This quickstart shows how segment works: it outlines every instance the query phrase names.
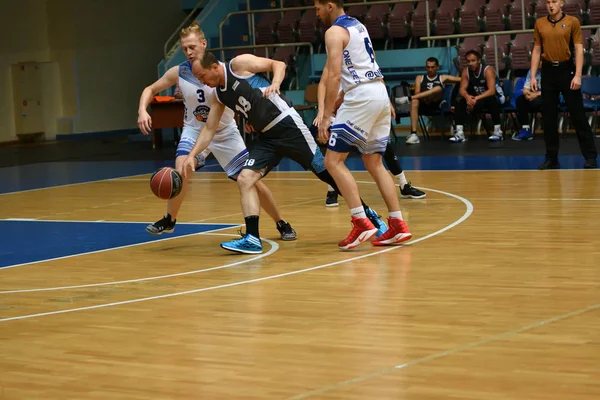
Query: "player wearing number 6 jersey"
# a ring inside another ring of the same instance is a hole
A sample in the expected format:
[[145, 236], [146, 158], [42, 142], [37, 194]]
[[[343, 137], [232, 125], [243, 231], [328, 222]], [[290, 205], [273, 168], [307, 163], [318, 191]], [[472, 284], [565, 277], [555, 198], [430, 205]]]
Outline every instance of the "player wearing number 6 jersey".
[[[146, 110], [155, 94], [177, 84], [182, 93], [185, 107], [183, 131], [176, 152], [176, 167], [180, 167], [192, 148], [200, 131], [206, 123], [210, 110], [215, 104], [214, 89], [201, 83], [192, 73], [191, 62], [203, 56], [206, 46], [204, 34], [196, 22], [180, 31], [181, 47], [188, 60], [177, 66], [171, 68], [158, 80], [143, 90], [140, 100], [138, 124], [143, 134], [148, 134], [151, 129], [151, 118]], [[248, 152], [234, 120], [233, 110], [225, 109], [218, 123], [216, 134], [205, 152], [196, 156], [194, 160], [194, 169], [204, 165], [205, 156], [212, 152], [219, 163], [229, 177], [235, 180], [248, 156]], [[167, 202], [167, 214], [155, 223], [147, 226], [146, 231], [153, 235], [173, 232], [178, 214], [187, 190], [189, 176], [184, 179], [181, 193]], [[265, 184], [261, 183], [256, 187], [265, 211], [272, 217], [283, 240], [296, 240], [296, 233], [288, 223], [282, 219], [280, 212], [271, 192]]]
[[[231, 251], [243, 253], [262, 253], [262, 245], [258, 231], [258, 225], [260, 202], [256, 194], [256, 186], [271, 169], [278, 165], [283, 156], [298, 162], [304, 169], [313, 171], [318, 178], [336, 188], [334, 181], [322, 164], [322, 156], [313, 137], [299, 115], [287, 99], [280, 94], [279, 89], [285, 75], [286, 65], [281, 62], [248, 54], [237, 56], [226, 64], [219, 62], [212, 53], [206, 53], [202, 59], [193, 62], [193, 73], [202, 83], [215, 88], [217, 102], [212, 108], [206, 125], [202, 130], [194, 147], [185, 161], [181, 172], [185, 175], [193, 170], [194, 156], [204, 150], [216, 132], [217, 124], [226, 106], [235, 110], [244, 115], [259, 135], [238, 178], [243, 213], [247, 230], [241, 239], [222, 243], [221, 247]], [[387, 228], [374, 211], [365, 206], [370, 219], [377, 227], [376, 232], [384, 232]], [[273, 79], [271, 83], [260, 74], [269, 71], [273, 71]]]
[[[315, 8], [318, 17], [326, 26], [330, 25], [325, 34], [327, 57], [322, 79], [326, 84], [325, 101], [322, 119], [319, 124], [319, 140], [328, 143], [328, 148], [325, 158], [325, 165], [337, 184], [350, 209], [353, 228], [348, 237], [338, 244], [341, 249], [355, 247], [373, 237], [377, 231], [366, 216], [365, 211], [361, 203], [357, 184], [344, 162], [353, 146], [361, 155], [366, 168], [376, 182], [388, 208], [389, 215], [387, 232], [371, 241], [372, 245], [387, 245], [408, 241], [412, 236], [402, 217], [393, 179], [387, 172], [382, 162], [382, 156], [386, 149], [391, 122], [391, 113], [389, 99], [382, 74], [375, 59], [375, 54], [366, 28], [356, 19], [345, 14], [341, 0], [315, 0]], [[334, 112], [340, 81], [344, 99], [336, 114], [333, 124], [329, 121]]]

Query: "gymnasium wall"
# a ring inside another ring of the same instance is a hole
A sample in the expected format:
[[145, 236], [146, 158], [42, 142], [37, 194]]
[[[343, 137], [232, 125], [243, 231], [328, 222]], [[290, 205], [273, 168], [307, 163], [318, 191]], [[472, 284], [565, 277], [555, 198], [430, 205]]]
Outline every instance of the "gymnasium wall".
[[23, 0], [18, 1], [0, 0], [0, 88], [0, 142], [16, 140], [11, 72], [11, 64], [29, 61], [40, 62], [42, 81], [42, 100], [44, 104], [44, 124], [47, 138], [52, 139], [58, 133], [80, 133], [119, 130], [136, 128], [138, 99], [142, 89], [157, 78], [157, 65], [163, 57], [163, 43], [184, 18], [180, 2], [157, 0]]

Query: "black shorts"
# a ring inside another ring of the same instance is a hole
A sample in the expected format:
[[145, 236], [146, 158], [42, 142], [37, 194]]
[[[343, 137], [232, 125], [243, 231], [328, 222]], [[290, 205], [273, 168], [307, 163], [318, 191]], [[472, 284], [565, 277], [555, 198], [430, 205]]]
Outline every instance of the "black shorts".
[[419, 105], [419, 114], [425, 115], [437, 112], [441, 111], [440, 110], [440, 106], [441, 102], [436, 102], [430, 103], [420, 102]]
[[258, 139], [252, 145], [249, 151], [249, 155], [243, 169], [249, 169], [261, 172], [262, 176], [266, 176], [270, 170], [277, 166], [283, 157], [289, 158], [301, 165], [306, 170], [311, 169], [313, 160], [317, 147], [315, 140], [301, 118], [297, 113], [293, 112], [287, 116], [266, 132], [258, 134]]

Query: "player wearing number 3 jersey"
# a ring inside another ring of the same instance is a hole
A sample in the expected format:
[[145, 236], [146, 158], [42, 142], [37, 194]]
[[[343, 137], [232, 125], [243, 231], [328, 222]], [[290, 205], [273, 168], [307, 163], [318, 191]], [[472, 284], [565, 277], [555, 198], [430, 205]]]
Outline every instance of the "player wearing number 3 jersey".
[[[206, 123], [210, 110], [217, 102], [214, 98], [214, 89], [201, 83], [192, 73], [191, 62], [203, 56], [206, 46], [205, 35], [196, 22], [188, 27], [182, 29], [180, 33], [182, 49], [188, 60], [177, 66], [172, 67], [158, 80], [144, 89], [140, 99], [138, 124], [143, 134], [148, 134], [151, 129], [152, 120], [146, 110], [154, 95], [177, 84], [182, 92], [185, 109], [183, 131], [176, 152], [176, 167], [180, 167], [195, 143], [199, 133]], [[195, 158], [193, 168], [204, 166], [204, 156], [212, 152], [220, 165], [225, 171], [228, 177], [235, 180], [248, 157], [248, 152], [234, 120], [233, 110], [226, 110], [218, 122], [217, 131], [207, 150]], [[165, 216], [153, 224], [147, 226], [146, 231], [153, 235], [174, 232], [176, 219], [186, 193], [189, 179], [185, 178], [180, 194], [167, 202], [167, 212]], [[296, 234], [288, 222], [283, 220], [271, 192], [262, 182], [257, 189], [265, 211], [272, 217], [283, 240], [296, 240]]]
[[[327, 59], [322, 78], [326, 85], [324, 108], [322, 118], [319, 124], [319, 140], [328, 144], [325, 160], [325, 165], [337, 184], [350, 209], [353, 228], [347, 238], [338, 244], [341, 249], [353, 248], [371, 239], [377, 231], [366, 216], [365, 210], [361, 204], [357, 183], [345, 164], [345, 160], [352, 147], [360, 153], [366, 168], [376, 182], [389, 210], [389, 228], [386, 233], [374, 239], [371, 243], [376, 246], [395, 244], [409, 240], [412, 236], [402, 217], [393, 179], [387, 172], [382, 162], [382, 156], [387, 146], [391, 123], [390, 101], [386, 89], [367, 30], [358, 20], [345, 14], [341, 0], [315, 0], [315, 8], [318, 17], [328, 28], [325, 34]], [[343, 101], [337, 112], [332, 124], [330, 119], [334, 112], [340, 81], [342, 90]]]
[[[263, 251], [258, 229], [260, 202], [256, 194], [256, 186], [265, 175], [278, 164], [283, 157], [287, 157], [299, 163], [304, 169], [313, 171], [320, 179], [336, 188], [335, 183], [330, 174], [324, 169], [322, 156], [311, 133], [289, 101], [279, 93], [280, 85], [285, 75], [286, 65], [282, 62], [247, 54], [237, 56], [226, 64], [219, 62], [212, 53], [206, 53], [202, 59], [193, 62], [193, 73], [202, 83], [215, 88], [217, 102], [211, 109], [206, 126], [202, 130], [181, 171], [185, 175], [193, 169], [194, 157], [207, 147], [216, 131], [217, 125], [226, 107], [233, 109], [245, 117], [259, 135], [249, 154], [248, 159], [238, 178], [243, 213], [246, 224], [246, 233], [241, 239], [222, 243], [221, 247], [231, 251], [243, 253], [258, 253]], [[374, 211], [366, 207], [369, 216], [379, 231], [384, 232], [387, 228]], [[260, 74], [269, 71], [273, 71], [273, 79], [271, 83]]]

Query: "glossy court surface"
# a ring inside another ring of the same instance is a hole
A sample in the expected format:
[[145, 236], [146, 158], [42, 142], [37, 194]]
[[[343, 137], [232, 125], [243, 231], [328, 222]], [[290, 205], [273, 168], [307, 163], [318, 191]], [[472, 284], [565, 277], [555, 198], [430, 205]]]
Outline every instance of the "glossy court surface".
[[[164, 203], [152, 196], [148, 183], [151, 172], [160, 165], [153, 162], [82, 162], [38, 164], [0, 169], [4, 194], [0, 195], [0, 368], [0, 399], [587, 399], [600, 399], [600, 252], [597, 241], [600, 230], [600, 176], [598, 171], [570, 170], [580, 164], [580, 157], [564, 158], [562, 171], [532, 171], [539, 157], [425, 157], [405, 160], [409, 180], [428, 193], [424, 200], [401, 200], [402, 210], [415, 238], [403, 247], [377, 248], [365, 245], [350, 252], [338, 252], [336, 245], [350, 230], [348, 211], [342, 200], [339, 208], [325, 208], [326, 186], [288, 162], [265, 179], [298, 235], [296, 242], [280, 242], [273, 222], [263, 212], [261, 228], [265, 252], [257, 256], [235, 255], [219, 248], [219, 242], [236, 236], [242, 222], [237, 187], [212, 165], [195, 174], [174, 234], [155, 238], [144, 233], [144, 226], [164, 214]], [[364, 200], [385, 216], [385, 207], [367, 173], [350, 158]]]

